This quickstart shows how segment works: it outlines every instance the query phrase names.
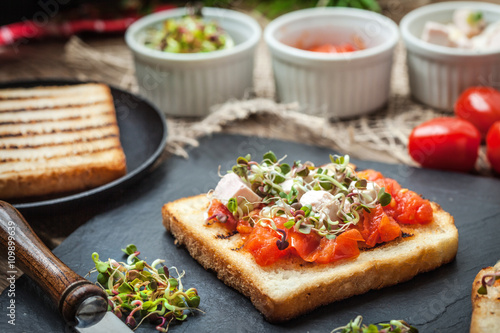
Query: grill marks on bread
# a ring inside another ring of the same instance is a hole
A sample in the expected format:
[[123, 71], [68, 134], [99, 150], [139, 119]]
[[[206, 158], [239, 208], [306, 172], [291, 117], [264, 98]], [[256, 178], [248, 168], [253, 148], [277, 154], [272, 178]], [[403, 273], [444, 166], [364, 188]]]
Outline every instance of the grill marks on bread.
[[[110, 90], [105, 84], [80, 84], [79, 85], [9, 89], [0, 89], [0, 194], [13, 192], [1, 187], [12, 186], [11, 181], [26, 176], [27, 182], [22, 186], [24, 191], [32, 186], [27, 183], [33, 181], [33, 172], [60, 177], [57, 187], [68, 191], [92, 187], [119, 177], [125, 173], [125, 159], [119, 138], [119, 132], [114, 105]], [[79, 187], [73, 189], [59, 183], [68, 182], [59, 173], [65, 171], [67, 178], [85, 174], [86, 179], [76, 181]], [[45, 194], [43, 190], [37, 190], [29, 195]], [[26, 196], [18, 192], [15, 196]], [[97, 173], [106, 173], [104, 177]], [[67, 168], [73, 168], [72, 172]]]
[[22, 89], [7, 89], [0, 92], [0, 171], [8, 172], [8, 166], [19, 171], [19, 166], [10, 165], [15, 162], [31, 161], [38, 162], [44, 159], [59, 159], [91, 154], [108, 150], [120, 149], [119, 137], [114, 108], [109, 95], [100, 85], [87, 84], [57, 88], [47, 87], [35, 88], [30, 90]]

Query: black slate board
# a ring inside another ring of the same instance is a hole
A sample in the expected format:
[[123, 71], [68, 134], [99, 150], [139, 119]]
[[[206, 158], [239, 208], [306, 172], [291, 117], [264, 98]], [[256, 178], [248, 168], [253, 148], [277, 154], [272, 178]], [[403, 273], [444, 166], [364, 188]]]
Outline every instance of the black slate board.
[[[310, 160], [319, 164], [327, 162], [330, 149], [251, 137], [219, 135], [203, 140], [200, 146], [189, 151], [190, 159], [174, 157], [143, 179], [140, 183], [124, 192], [121, 203], [94, 218], [71, 234], [54, 252], [70, 267], [83, 276], [92, 268], [91, 252], [97, 251], [102, 258], [122, 258], [121, 248], [130, 243], [135, 243], [141, 252], [141, 257], [151, 261], [157, 258], [167, 259], [167, 267], [175, 266], [186, 273], [183, 282], [185, 287], [196, 286], [201, 296], [201, 307], [206, 313], [192, 316], [183, 324], [171, 326], [170, 332], [328, 332], [360, 314], [364, 316], [366, 322], [378, 322], [393, 319], [404, 319], [416, 326], [423, 332], [468, 332], [471, 311], [470, 298], [471, 283], [479, 270], [496, 262], [500, 248], [500, 180], [363, 161], [353, 161], [360, 168], [374, 168], [395, 179], [431, 200], [437, 202], [454, 216], [460, 235], [459, 249], [456, 260], [432, 272], [422, 274], [408, 282], [331, 304], [287, 323], [276, 325], [266, 322], [247, 298], [220, 282], [214, 273], [205, 271], [183, 248], [177, 248], [171, 235], [166, 233], [161, 223], [161, 208], [164, 203], [182, 197], [198, 194], [214, 187], [218, 179], [217, 172], [219, 164], [222, 170], [230, 169], [236, 157], [248, 153], [259, 158], [265, 151], [272, 150], [279, 156], [288, 155], [289, 160]], [[0, 297], [0, 332], [65, 332], [66, 328], [56, 310], [28, 277], [22, 276], [15, 284], [16, 327], [7, 324], [6, 308], [10, 299], [5, 291]], [[137, 332], [154, 332], [154, 328], [145, 323]]]

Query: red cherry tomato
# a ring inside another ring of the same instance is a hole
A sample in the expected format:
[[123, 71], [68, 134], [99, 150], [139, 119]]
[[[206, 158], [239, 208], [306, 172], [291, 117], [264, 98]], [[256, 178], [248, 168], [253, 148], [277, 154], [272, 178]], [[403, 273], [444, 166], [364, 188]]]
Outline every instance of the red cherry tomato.
[[496, 172], [500, 173], [500, 121], [493, 124], [488, 132], [486, 139], [487, 149], [487, 157], [492, 167]]
[[490, 87], [473, 87], [467, 89], [460, 95], [455, 104], [455, 113], [457, 117], [471, 122], [480, 131], [483, 138], [492, 124], [496, 121], [500, 121], [500, 91]]
[[443, 117], [430, 120], [414, 128], [409, 138], [408, 152], [414, 160], [424, 167], [447, 170], [467, 172], [473, 169], [476, 161], [481, 140], [481, 136], [478, 130], [469, 122], [462, 119], [454, 118]]

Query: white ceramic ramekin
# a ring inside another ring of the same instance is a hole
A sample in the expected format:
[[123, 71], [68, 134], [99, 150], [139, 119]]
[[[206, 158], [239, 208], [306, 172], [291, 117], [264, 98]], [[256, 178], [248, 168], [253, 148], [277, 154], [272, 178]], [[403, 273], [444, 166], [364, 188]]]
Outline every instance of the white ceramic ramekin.
[[500, 50], [492, 51], [478, 51], [446, 47], [428, 43], [420, 39], [421, 34], [427, 21], [434, 21], [442, 23], [452, 23], [452, 16], [455, 9], [466, 7], [482, 12], [485, 20], [490, 23], [500, 20], [500, 5], [473, 1], [461, 2], [456, 1], [433, 4], [416, 9], [405, 16], [400, 23], [401, 34], [407, 49], [407, 60], [410, 82], [411, 95], [417, 100], [432, 107], [444, 110], [453, 110], [454, 104], [460, 93], [469, 87], [479, 85], [499, 86], [500, 82]]
[[236, 45], [232, 48], [205, 53], [185, 54], [170, 53], [151, 49], [144, 45], [145, 29], [160, 24], [167, 19], [187, 14], [185, 7], [145, 16], [131, 25], [126, 32], [125, 39], [134, 56], [136, 75], [141, 95], [150, 100], [168, 116], [197, 117], [208, 115], [210, 106], [224, 102], [232, 98], [242, 98], [253, 86], [253, 74], [254, 52], [261, 35], [260, 25], [252, 18], [244, 14], [231, 10], [216, 8], [203, 8], [203, 16], [208, 20], [215, 20], [233, 39]]
[[[374, 12], [349, 8], [328, 8], [322, 7], [291, 12], [275, 19], [265, 28], [264, 37], [272, 55], [272, 61], [278, 99], [283, 102], [291, 102], [298, 101], [303, 112], [310, 114], [323, 116], [331, 119], [344, 118], [365, 114], [380, 108], [386, 104], [389, 96], [391, 70], [393, 59], [393, 51], [399, 37], [398, 27], [392, 20]], [[367, 49], [348, 53], [336, 54], [319, 53], [303, 50], [316, 45], [326, 43], [341, 44], [352, 41], [354, 37], [361, 38]]]

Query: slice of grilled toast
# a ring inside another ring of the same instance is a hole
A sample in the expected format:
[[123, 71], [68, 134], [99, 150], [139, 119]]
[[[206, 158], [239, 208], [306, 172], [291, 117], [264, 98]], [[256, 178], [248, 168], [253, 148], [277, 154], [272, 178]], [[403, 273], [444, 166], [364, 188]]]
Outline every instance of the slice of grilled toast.
[[285, 321], [310, 311], [319, 306], [343, 299], [375, 289], [396, 284], [410, 279], [419, 273], [434, 269], [450, 261], [455, 257], [458, 247], [458, 233], [452, 216], [433, 203], [434, 221], [427, 225], [410, 225], [403, 227], [404, 237], [362, 252], [356, 259], [339, 261], [331, 264], [306, 263], [299, 259], [285, 258], [270, 266], [262, 267], [257, 264], [251, 254], [242, 249], [243, 243], [239, 234], [228, 234], [227, 230], [216, 224], [207, 226], [205, 213], [210, 203], [206, 195], [199, 195], [168, 203], [162, 207], [163, 224], [170, 231], [180, 244], [185, 245], [191, 255], [207, 269], [214, 270], [222, 281], [250, 298], [255, 307], [271, 322]]
[[475, 333], [500, 332], [500, 280], [496, 280], [492, 287], [487, 287], [487, 294], [479, 294], [478, 290], [482, 285], [481, 280], [485, 274], [492, 274], [496, 271], [500, 271], [500, 261], [493, 267], [488, 267], [481, 270], [477, 275], [472, 285], [472, 296], [471, 294], [473, 312], [472, 313], [470, 332]]
[[126, 159], [119, 138], [119, 132], [113, 100], [109, 87], [103, 84], [90, 83], [78, 85], [7, 89], [0, 90], [0, 199], [6, 200], [79, 191], [99, 186], [118, 178], [126, 173]]

